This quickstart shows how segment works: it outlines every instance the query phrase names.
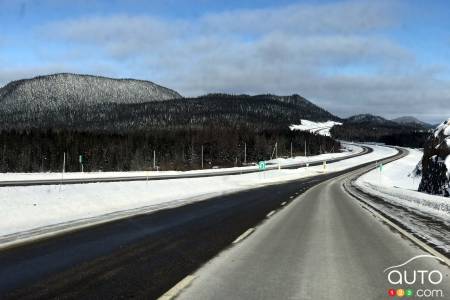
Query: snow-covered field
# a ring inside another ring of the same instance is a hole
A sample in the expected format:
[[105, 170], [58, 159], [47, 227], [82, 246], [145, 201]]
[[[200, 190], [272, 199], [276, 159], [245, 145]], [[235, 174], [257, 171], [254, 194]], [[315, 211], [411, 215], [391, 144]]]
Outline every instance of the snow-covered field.
[[[259, 170], [256, 164], [253, 166], [211, 169], [200, 170], [182, 171], [142, 171], [120, 172], [66, 172], [65, 174], [52, 172], [44, 173], [0, 173], [0, 181], [5, 182], [12, 181], [52, 180], [69, 179], [98, 178], [127, 177], [144, 176], [154, 177], [154, 176], [177, 175], [181, 176], [191, 174], [208, 174], [227, 171]], [[281, 158], [265, 161], [269, 165], [273, 164], [283, 166], [307, 162], [309, 163], [318, 162], [340, 158], [341, 158], [361, 152], [362, 148], [349, 143], [343, 143], [343, 151], [338, 153], [330, 153], [306, 157], [304, 156], [298, 156], [291, 158]]]
[[449, 199], [441, 196], [431, 195], [423, 193], [417, 191], [420, 181], [420, 177], [413, 177], [411, 174], [422, 157], [423, 153], [415, 149], [409, 149], [409, 155], [384, 166], [382, 171], [376, 169], [360, 177], [354, 184], [367, 193], [385, 201], [385, 203], [370, 202], [372, 205], [394, 219], [401, 223], [413, 233], [449, 254], [450, 251], [450, 237], [448, 233], [448, 229], [450, 225], [450, 203]]
[[295, 130], [306, 131], [317, 134], [326, 136], [330, 136], [330, 132], [331, 128], [337, 125], [342, 125], [342, 123], [332, 121], [322, 122], [315, 122], [307, 120], [302, 119], [301, 121], [301, 125], [292, 125], [289, 127], [291, 130]]
[[238, 175], [197, 178], [150, 181], [99, 183], [85, 184], [18, 187], [0, 187], [0, 246], [4, 246], [15, 242], [72, 228], [86, 226], [115, 219], [181, 205], [206, 199], [214, 196], [246, 189], [256, 188], [265, 185], [317, 175], [326, 172], [336, 172], [371, 161], [375, 161], [396, 154], [396, 150], [391, 148], [379, 146], [371, 146], [375, 152], [329, 164], [325, 168], [321, 165], [307, 168], [272, 170], [263, 172]]

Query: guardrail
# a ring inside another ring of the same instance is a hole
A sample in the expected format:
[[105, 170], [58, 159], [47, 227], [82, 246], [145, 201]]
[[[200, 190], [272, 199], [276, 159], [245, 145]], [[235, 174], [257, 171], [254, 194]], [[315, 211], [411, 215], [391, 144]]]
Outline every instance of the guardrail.
[[[178, 174], [151, 176], [142, 175], [136, 176], [99, 177], [85, 178], [67, 178], [61, 179], [57, 178], [51, 179], [17, 180], [4, 181], [0, 181], [0, 187], [15, 186], [55, 185], [64, 184], [82, 184], [86, 183], [109, 182], [134, 181], [159, 180], [192, 178], [207, 177], [230, 175], [237, 175], [261, 172], [256, 165], [254, 169], [218, 171], [214, 172], [205, 172], [190, 174]], [[329, 163], [331, 163], [367, 154], [374, 150], [368, 147], [360, 146], [364, 149], [359, 153], [354, 154], [344, 157], [326, 160]], [[307, 166], [305, 162], [304, 162], [281, 166], [275, 165], [271, 165], [266, 168], [266, 170], [285, 169], [293, 169]], [[324, 160], [308, 163], [309, 166], [316, 166], [322, 164]]]

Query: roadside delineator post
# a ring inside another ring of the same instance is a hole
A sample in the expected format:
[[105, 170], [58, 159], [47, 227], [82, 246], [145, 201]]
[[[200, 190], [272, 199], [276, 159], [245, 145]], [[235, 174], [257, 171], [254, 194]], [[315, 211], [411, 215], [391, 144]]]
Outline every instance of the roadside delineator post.
[[83, 160], [83, 156], [81, 155], [79, 155], [79, 160], [81, 172], [82, 174], [84, 171]]
[[59, 187], [59, 191], [61, 191], [62, 186], [64, 178], [65, 169], [66, 163], [66, 152], [64, 152], [63, 155], [63, 164], [61, 176], [61, 181]]

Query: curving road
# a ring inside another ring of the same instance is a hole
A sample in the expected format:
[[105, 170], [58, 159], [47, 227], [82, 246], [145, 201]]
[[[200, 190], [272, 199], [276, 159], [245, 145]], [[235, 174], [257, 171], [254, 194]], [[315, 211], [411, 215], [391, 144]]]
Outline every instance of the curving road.
[[422, 289], [440, 289], [444, 295], [443, 299], [450, 299], [450, 269], [433, 258], [421, 259], [407, 266], [421, 270], [440, 270], [444, 277], [443, 282], [438, 285], [429, 284], [393, 285], [389, 283], [383, 270], [390, 266], [400, 264], [415, 256], [428, 254], [388, 226], [376, 218], [357, 200], [348, 194], [343, 187], [344, 182], [366, 171], [363, 169], [328, 180], [308, 190], [271, 218], [244, 241], [221, 254], [194, 274], [192, 284], [182, 292], [178, 299], [388, 299], [388, 289], [393, 288], [411, 288], [415, 293]]
[[[123, 298], [156, 299], [192, 273], [196, 277], [191, 286], [180, 295], [182, 299], [385, 299], [388, 286], [382, 270], [391, 265], [401, 263], [422, 251], [368, 213], [357, 200], [350, 197], [341, 187], [344, 181], [365, 170], [363, 165], [348, 170], [222, 196], [172, 209], [112, 222], [9, 249], [0, 252], [0, 299], [110, 299]], [[253, 234], [231, 247], [232, 243], [245, 231], [252, 227], [257, 229]], [[448, 273], [447, 269], [431, 260], [419, 263], [422, 268], [434, 267]], [[366, 167], [373, 167], [373, 163], [366, 163]]]

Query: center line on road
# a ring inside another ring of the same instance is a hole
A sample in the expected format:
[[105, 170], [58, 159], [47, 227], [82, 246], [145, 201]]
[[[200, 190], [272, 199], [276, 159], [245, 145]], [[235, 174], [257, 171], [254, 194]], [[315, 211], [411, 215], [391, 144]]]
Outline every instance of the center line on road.
[[250, 228], [241, 235], [234, 241], [233, 240], [233, 244], [239, 243], [241, 241], [247, 237], [255, 231], [255, 229], [254, 228]]
[[274, 214], [275, 214], [276, 211], [274, 210], [270, 212], [269, 212], [266, 217], [269, 218]]
[[173, 299], [178, 296], [179, 293], [184, 289], [190, 285], [195, 278], [195, 276], [191, 275], [189, 275], [179, 282], [162, 296], [157, 299], [160, 300], [169, 300]]

